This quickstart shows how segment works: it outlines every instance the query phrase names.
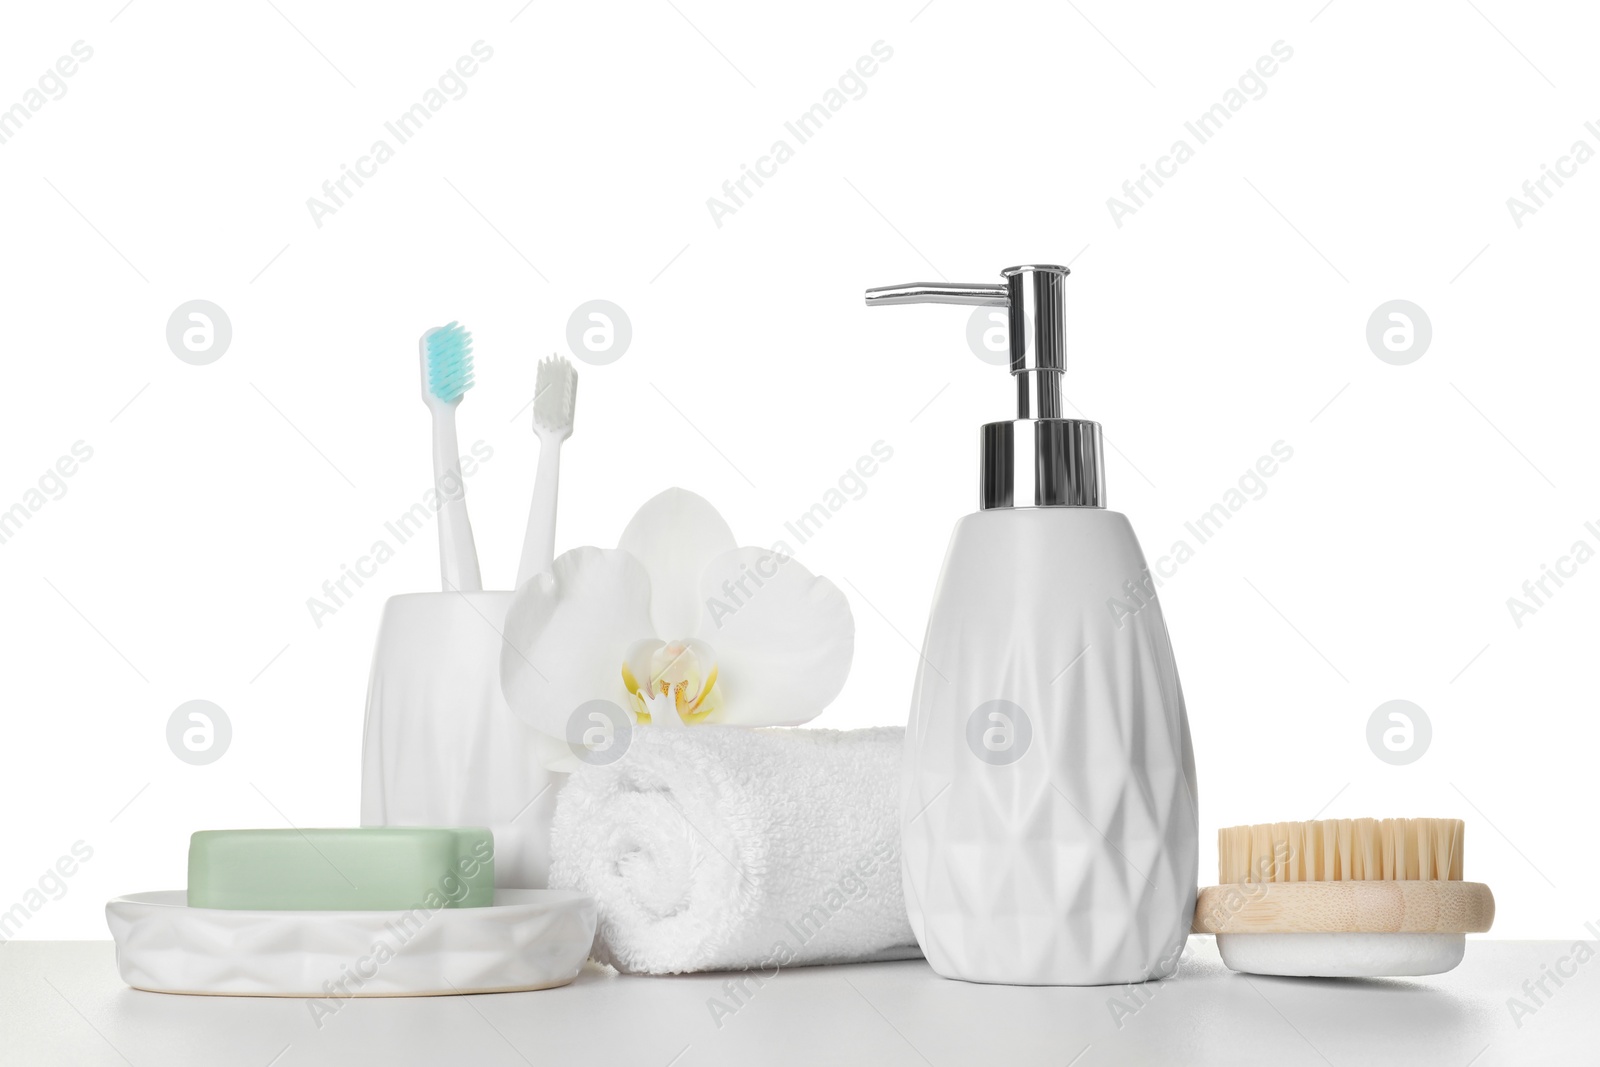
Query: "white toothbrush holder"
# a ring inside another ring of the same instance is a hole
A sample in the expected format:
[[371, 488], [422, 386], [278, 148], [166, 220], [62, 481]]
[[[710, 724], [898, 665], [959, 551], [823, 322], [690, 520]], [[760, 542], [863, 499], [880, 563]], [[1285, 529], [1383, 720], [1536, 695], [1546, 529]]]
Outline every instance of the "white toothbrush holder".
[[394, 596], [385, 605], [371, 672], [363, 742], [361, 820], [363, 826], [487, 826], [494, 834], [496, 887], [504, 888], [546, 888], [549, 868], [549, 832], [557, 793], [566, 775], [546, 769], [548, 761], [566, 754], [565, 746], [534, 731], [512, 714], [501, 693], [500, 662], [504, 625], [513, 592], [429, 592]]

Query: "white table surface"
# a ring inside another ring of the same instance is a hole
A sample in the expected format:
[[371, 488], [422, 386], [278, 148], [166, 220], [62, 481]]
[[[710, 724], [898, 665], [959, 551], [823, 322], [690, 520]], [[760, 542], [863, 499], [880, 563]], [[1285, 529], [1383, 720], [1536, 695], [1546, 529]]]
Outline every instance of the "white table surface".
[[972, 985], [940, 979], [921, 961], [786, 970], [769, 981], [718, 1027], [707, 1003], [715, 997], [730, 1005], [725, 974], [661, 978], [625, 977], [590, 964], [569, 987], [532, 993], [347, 1001], [318, 1027], [305, 1002], [291, 999], [176, 996], [129, 990], [117, 976], [111, 942], [11, 942], [0, 946], [0, 1064], [108, 1064], [153, 1067], [332, 1064], [615, 1064], [633, 1067], [692, 1067], [705, 1064], [1031, 1065], [1176, 1064], [1495, 1065], [1600, 1063], [1600, 957], [1581, 965], [1518, 1025], [1506, 1002], [1572, 948], [1569, 943], [1473, 940], [1462, 965], [1450, 974], [1421, 979], [1315, 980], [1239, 976], [1223, 968], [1210, 938], [1195, 936], [1178, 979], [1137, 987], [1147, 1003], [1117, 1023], [1107, 1002], [1128, 995], [1125, 988], [1027, 988]]

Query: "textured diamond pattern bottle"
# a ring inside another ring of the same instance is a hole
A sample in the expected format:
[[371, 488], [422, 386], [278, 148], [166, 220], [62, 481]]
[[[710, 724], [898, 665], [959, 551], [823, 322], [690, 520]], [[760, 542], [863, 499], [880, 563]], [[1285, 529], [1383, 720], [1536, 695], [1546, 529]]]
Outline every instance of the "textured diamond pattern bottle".
[[1125, 516], [1105, 510], [1099, 424], [1062, 417], [1065, 267], [1039, 265], [1007, 268], [1003, 285], [917, 284], [868, 291], [868, 305], [926, 302], [1006, 307], [1019, 418], [982, 427], [980, 510], [957, 523], [936, 590], [908, 725], [902, 787], [903, 881], [913, 930], [932, 968], [945, 977], [991, 983], [1069, 985], [1121, 984], [1165, 977], [1174, 972], [1192, 920], [1197, 880], [1197, 807], [1194, 762], [1182, 694], [1165, 624], [1142, 552]]

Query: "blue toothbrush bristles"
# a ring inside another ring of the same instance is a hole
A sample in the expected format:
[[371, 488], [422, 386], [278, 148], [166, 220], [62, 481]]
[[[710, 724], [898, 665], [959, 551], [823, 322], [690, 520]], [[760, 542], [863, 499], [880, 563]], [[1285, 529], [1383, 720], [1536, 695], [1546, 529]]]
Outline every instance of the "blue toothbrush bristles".
[[460, 398], [473, 384], [470, 332], [454, 321], [427, 334], [426, 345], [428, 364], [428, 384], [430, 393], [440, 401], [452, 402]]

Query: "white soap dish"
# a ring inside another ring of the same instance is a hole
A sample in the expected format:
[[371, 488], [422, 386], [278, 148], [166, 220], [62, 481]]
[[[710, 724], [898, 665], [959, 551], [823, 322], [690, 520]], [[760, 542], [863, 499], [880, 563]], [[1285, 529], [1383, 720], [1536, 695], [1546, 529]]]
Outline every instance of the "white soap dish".
[[134, 988], [163, 993], [326, 998], [468, 994], [530, 990], [563, 986], [575, 979], [591, 947], [596, 927], [596, 905], [590, 896], [563, 890], [496, 889], [493, 906], [404, 911], [284, 911], [190, 908], [183, 890], [137, 893], [113, 899], [105, 906], [121, 978]]

